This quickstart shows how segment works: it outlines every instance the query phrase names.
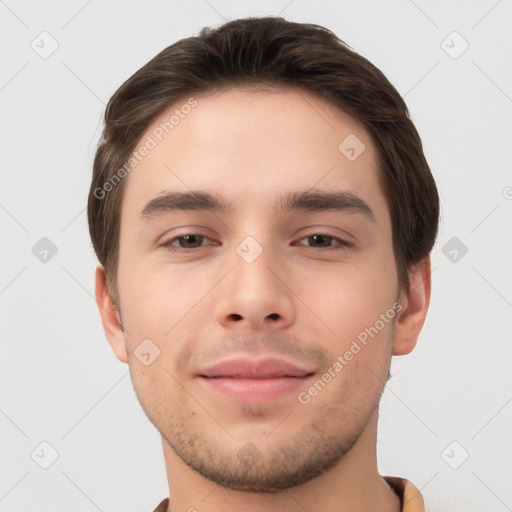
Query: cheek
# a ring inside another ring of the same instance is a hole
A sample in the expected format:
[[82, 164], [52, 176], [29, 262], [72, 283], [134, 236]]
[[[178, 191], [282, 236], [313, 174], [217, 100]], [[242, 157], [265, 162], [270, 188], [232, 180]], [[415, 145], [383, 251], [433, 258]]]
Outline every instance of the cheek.
[[[119, 286], [122, 314], [126, 329], [130, 334], [127, 338], [127, 349], [132, 360], [135, 379], [144, 380], [144, 385], [157, 384], [149, 382], [154, 368], [141, 368], [136, 358], [140, 351], [141, 342], [147, 339], [151, 340], [157, 348], [151, 349], [159, 355], [155, 362], [155, 368], [162, 367], [170, 370], [174, 368], [178, 381], [182, 378], [181, 368], [176, 368], [174, 362], [183, 357], [183, 352], [190, 343], [190, 338], [196, 339], [198, 329], [205, 324], [205, 317], [210, 315], [214, 307], [208, 294], [219, 275], [210, 269], [201, 271], [196, 267], [183, 268], [166, 265], [133, 264], [130, 268], [125, 260], [125, 267], [119, 266]], [[167, 388], [172, 377], [166, 373], [163, 382], [157, 383]]]
[[[338, 348], [342, 348], [366, 328], [373, 326], [387, 310], [391, 308], [396, 299], [394, 294], [396, 274], [390, 270], [385, 273], [377, 262], [373, 265], [366, 265], [346, 264], [333, 266], [321, 272], [315, 272], [311, 270], [300, 275], [297, 281], [297, 294], [310, 309], [303, 312], [309, 317], [314, 314], [315, 323], [321, 327], [326, 339], [335, 340]], [[390, 323], [388, 317], [384, 327], [379, 324], [382, 331], [387, 331]], [[303, 308], [299, 303], [298, 307]]]
[[182, 273], [167, 267], [150, 265], [134, 258], [126, 257], [119, 262], [119, 293], [123, 315], [130, 324], [126, 326], [148, 337], [152, 336], [161, 337], [176, 322], [176, 318], [187, 305], [188, 297], [192, 298]]
[[[325, 397], [330, 393], [345, 395], [354, 407], [368, 399], [372, 403], [380, 391], [387, 376], [387, 367], [391, 357], [393, 334], [393, 326], [397, 311], [392, 307], [396, 300], [394, 293], [394, 272], [384, 273], [378, 265], [368, 266], [346, 265], [337, 272], [333, 272], [320, 291], [313, 282], [309, 283], [311, 301], [318, 315], [330, 329], [322, 328], [324, 348], [329, 351], [331, 360], [325, 370], [330, 372], [326, 377], [326, 381], [335, 374], [334, 383]], [[347, 386], [352, 389], [348, 394]]]

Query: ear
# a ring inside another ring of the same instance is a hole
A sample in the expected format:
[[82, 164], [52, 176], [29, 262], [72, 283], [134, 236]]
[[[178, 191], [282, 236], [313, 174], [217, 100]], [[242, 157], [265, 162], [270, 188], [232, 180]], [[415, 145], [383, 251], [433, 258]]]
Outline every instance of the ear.
[[431, 291], [431, 265], [430, 256], [426, 256], [421, 262], [414, 266], [409, 274], [410, 280], [410, 289], [409, 293], [402, 291], [399, 301], [402, 307], [396, 318], [392, 355], [404, 355], [410, 353], [416, 345], [419, 335], [424, 323], [429, 306]]
[[127, 356], [125, 338], [119, 314], [107, 288], [104, 269], [102, 265], [98, 264], [95, 275], [95, 291], [96, 299], [104, 331], [109, 343], [117, 358], [123, 363], [127, 363]]

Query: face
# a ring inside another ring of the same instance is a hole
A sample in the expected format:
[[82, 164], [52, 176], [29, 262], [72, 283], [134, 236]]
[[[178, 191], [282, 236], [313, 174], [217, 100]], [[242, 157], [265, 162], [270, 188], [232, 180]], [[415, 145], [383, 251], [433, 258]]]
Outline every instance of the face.
[[[126, 179], [122, 206], [118, 274], [119, 304], [126, 337], [126, 352], [134, 387], [144, 411], [176, 454], [191, 468], [225, 487], [256, 491], [282, 489], [305, 482], [339, 463], [361, 436], [376, 411], [389, 370], [399, 293], [389, 212], [377, 176], [377, 154], [370, 137], [358, 122], [328, 103], [297, 91], [251, 92], [233, 89], [197, 98], [193, 109], [175, 105], [156, 119], [138, 145], [152, 146]], [[181, 113], [166, 131], [162, 127], [177, 108]]]

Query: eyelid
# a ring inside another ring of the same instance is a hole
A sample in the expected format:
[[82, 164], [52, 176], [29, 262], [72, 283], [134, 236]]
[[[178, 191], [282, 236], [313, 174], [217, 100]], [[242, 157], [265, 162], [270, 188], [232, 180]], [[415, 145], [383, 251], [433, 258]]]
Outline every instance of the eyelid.
[[[321, 252], [339, 250], [339, 251], [348, 249], [354, 246], [354, 243], [350, 242], [343, 238], [329, 233], [319, 229], [301, 237], [292, 242], [294, 244], [310, 237], [317, 235], [325, 236], [337, 241], [338, 245], [323, 247], [313, 247], [309, 245], [301, 244], [296, 244]], [[181, 238], [192, 235], [199, 237], [203, 239], [212, 240], [209, 236], [199, 232], [188, 231], [184, 233], [173, 236], [162, 244], [162, 247], [171, 252], [184, 254], [196, 252], [197, 250], [211, 244], [202, 244], [197, 247], [186, 249], [172, 244]]]
[[353, 243], [338, 236], [332, 235], [331, 234], [319, 231], [320, 232], [314, 232], [308, 235], [304, 236], [296, 241], [300, 241], [315, 235], [320, 235], [328, 237], [334, 240], [338, 241], [338, 245], [326, 247], [313, 247], [302, 244], [298, 244], [320, 251], [337, 250], [347, 249], [353, 247], [354, 245]]
[[192, 248], [188, 249], [173, 245], [172, 244], [179, 239], [188, 236], [193, 235], [205, 239], [212, 240], [211, 237], [200, 232], [189, 231], [182, 234], [176, 235], [163, 242], [162, 247], [163, 247], [171, 252], [186, 253], [190, 253], [195, 251], [209, 244], [202, 244], [196, 248]]

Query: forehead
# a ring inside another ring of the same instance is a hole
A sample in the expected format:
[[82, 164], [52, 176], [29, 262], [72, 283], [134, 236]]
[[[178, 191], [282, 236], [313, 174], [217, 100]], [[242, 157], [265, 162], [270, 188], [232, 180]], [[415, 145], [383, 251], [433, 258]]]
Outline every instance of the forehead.
[[214, 191], [231, 203], [235, 210], [261, 208], [275, 203], [274, 198], [295, 190], [344, 190], [373, 203], [372, 209], [381, 215], [387, 208], [378, 184], [376, 152], [372, 140], [362, 125], [351, 116], [330, 103], [303, 91], [288, 89], [273, 91], [245, 91], [232, 88], [227, 90], [182, 99], [164, 111], [154, 120], [140, 140], [136, 150], [139, 154], [139, 160], [127, 176], [122, 207], [122, 216], [135, 220], [149, 200], [167, 191], [180, 191], [201, 190]]

